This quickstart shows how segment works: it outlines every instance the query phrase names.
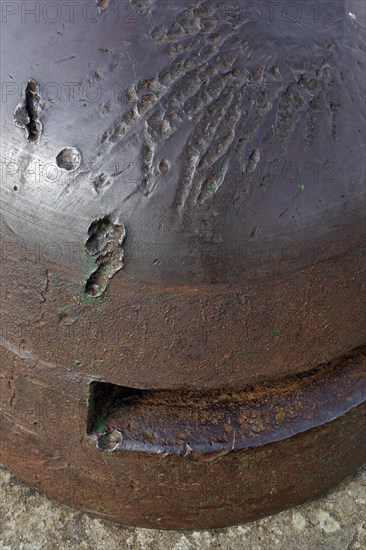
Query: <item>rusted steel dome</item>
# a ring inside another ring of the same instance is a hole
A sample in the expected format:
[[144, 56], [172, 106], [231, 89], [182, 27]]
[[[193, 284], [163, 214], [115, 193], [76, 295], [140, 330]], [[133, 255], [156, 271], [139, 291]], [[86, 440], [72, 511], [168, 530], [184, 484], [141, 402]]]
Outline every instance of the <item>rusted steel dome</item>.
[[1, 237], [0, 462], [28, 483], [65, 504], [124, 524], [160, 528], [218, 527], [249, 520], [284, 509], [324, 491], [361, 465], [366, 455], [360, 439], [364, 420], [365, 192], [365, 19], [362, 4], [355, 0], [320, 3], [278, 1], [274, 4], [207, 0], [92, 0], [85, 2], [2, 2]]

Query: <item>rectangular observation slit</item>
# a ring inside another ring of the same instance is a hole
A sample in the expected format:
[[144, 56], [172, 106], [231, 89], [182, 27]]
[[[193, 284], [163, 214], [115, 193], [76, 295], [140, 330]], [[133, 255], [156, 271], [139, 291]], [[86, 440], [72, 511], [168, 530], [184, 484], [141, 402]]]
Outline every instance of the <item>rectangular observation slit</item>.
[[98, 450], [106, 452], [125, 451], [147, 452], [158, 454], [187, 456], [194, 453], [210, 454], [227, 448], [231, 450], [237, 443], [236, 436], [241, 430], [239, 423], [241, 395], [231, 390], [213, 390], [203, 391], [182, 389], [158, 390], [132, 388], [105, 382], [94, 381], [89, 384], [87, 434], [94, 441]]

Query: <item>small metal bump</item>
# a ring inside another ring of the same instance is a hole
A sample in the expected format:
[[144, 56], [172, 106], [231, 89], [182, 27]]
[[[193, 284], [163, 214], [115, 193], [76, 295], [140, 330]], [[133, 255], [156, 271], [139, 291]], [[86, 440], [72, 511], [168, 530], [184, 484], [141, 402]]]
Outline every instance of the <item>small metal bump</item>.
[[159, 165], [159, 169], [162, 174], [165, 174], [170, 171], [171, 166], [170, 163], [167, 159], [163, 159], [160, 163]]
[[111, 432], [102, 434], [97, 441], [97, 449], [106, 452], [112, 452], [118, 449], [119, 445], [123, 442], [123, 436], [121, 432], [117, 430], [112, 430]]
[[64, 149], [57, 155], [56, 160], [58, 167], [64, 170], [69, 171], [73, 171], [77, 170], [80, 166], [82, 158], [80, 152], [75, 147], [69, 147]]

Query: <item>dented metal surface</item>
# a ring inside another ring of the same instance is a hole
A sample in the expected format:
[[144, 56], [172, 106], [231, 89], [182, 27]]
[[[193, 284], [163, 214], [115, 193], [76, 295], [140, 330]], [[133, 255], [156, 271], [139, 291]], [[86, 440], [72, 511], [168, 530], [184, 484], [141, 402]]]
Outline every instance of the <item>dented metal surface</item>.
[[95, 267], [92, 273], [88, 278], [85, 285], [85, 295], [93, 297], [98, 297], [102, 295], [106, 289], [109, 281], [123, 266], [123, 252], [122, 245], [126, 235], [125, 227], [116, 220], [112, 221], [107, 215], [105, 218], [94, 221], [89, 228], [88, 233], [88, 238], [85, 244], [85, 248], [88, 255], [92, 258], [95, 263]]
[[41, 99], [38, 92], [38, 85], [34, 80], [30, 79], [25, 89], [24, 98], [15, 110], [14, 117], [15, 124], [19, 127], [25, 130], [26, 138], [30, 141], [37, 141], [39, 138], [41, 133], [42, 127], [38, 114], [40, 109], [40, 103]]
[[234, 3], [199, 0], [95, 0], [68, 8], [58, 1], [61, 18], [54, 22], [38, 2], [32, 17], [24, 11], [24, 2], [13, 1], [14, 11], [2, 13], [1, 45], [4, 100], [1, 104], [1, 210], [0, 461], [29, 483], [61, 502], [121, 523], [151, 527], [219, 527], [270, 514], [319, 494], [359, 466], [366, 457], [359, 438], [364, 425], [364, 379], [365, 169], [362, 157], [365, 141], [364, 83], [365, 19], [359, 1], [343, 0], [318, 6], [319, 14], [301, 1], [298, 21], [289, 18], [288, 4], [281, 0], [255, 19], [244, 0]]

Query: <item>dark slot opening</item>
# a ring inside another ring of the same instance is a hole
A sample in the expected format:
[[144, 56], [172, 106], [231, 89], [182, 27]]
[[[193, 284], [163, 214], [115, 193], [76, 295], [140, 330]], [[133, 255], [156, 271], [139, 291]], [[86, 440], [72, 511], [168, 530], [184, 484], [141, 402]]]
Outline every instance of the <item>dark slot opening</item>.
[[89, 389], [88, 425], [88, 434], [91, 435], [100, 433], [104, 430], [108, 417], [112, 414], [114, 410], [124, 405], [135, 403], [142, 399], [148, 392], [145, 390], [136, 389], [103, 382], [99, 382], [95, 381], [90, 384]]

